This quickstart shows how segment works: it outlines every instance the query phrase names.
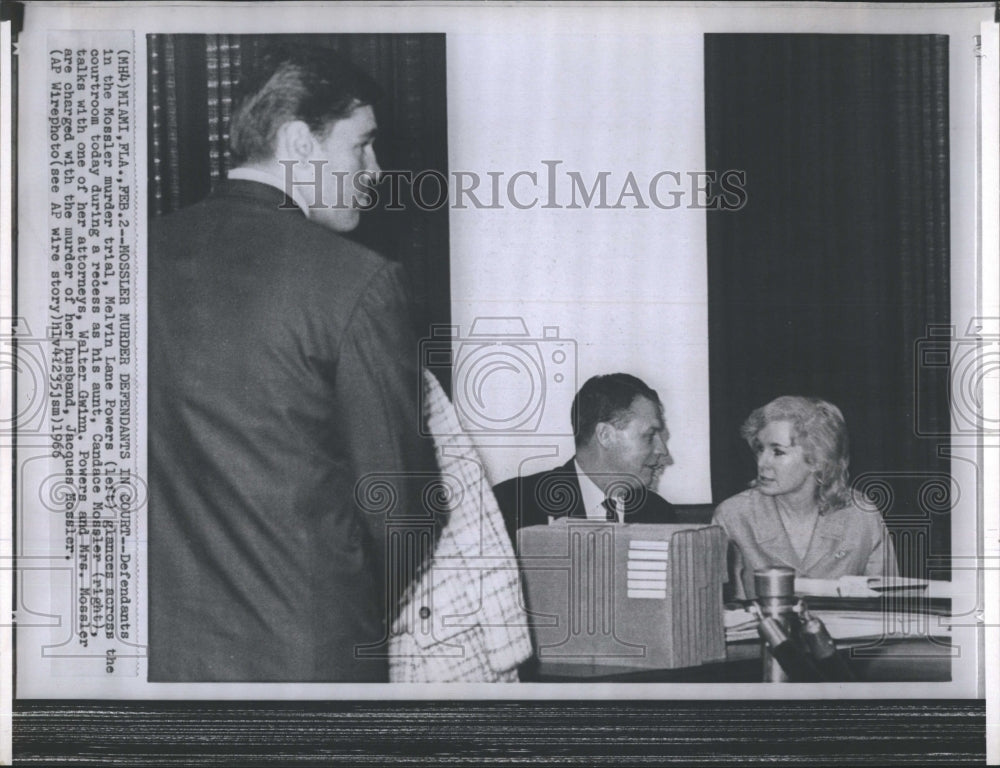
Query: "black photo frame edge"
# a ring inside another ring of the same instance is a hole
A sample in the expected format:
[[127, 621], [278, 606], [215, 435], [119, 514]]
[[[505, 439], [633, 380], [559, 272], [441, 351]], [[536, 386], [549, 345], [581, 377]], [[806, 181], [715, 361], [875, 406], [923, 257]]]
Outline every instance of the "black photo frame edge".
[[246, 765], [329, 764], [568, 764], [609, 765], [712, 764], [871, 765], [986, 764], [985, 702], [981, 700], [869, 700], [627, 701], [342, 701], [338, 702], [106, 701], [14, 701], [13, 764]]

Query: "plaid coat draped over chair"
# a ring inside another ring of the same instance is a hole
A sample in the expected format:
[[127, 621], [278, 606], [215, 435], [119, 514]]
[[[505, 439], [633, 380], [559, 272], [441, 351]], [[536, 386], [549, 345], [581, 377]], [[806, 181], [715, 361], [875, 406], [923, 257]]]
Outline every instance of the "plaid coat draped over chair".
[[517, 561], [483, 465], [471, 439], [464, 433], [454, 408], [433, 374], [423, 371], [424, 415], [434, 441], [449, 517], [431, 561], [405, 596], [403, 606], [393, 626], [390, 642], [390, 680], [394, 682], [491, 682], [518, 681], [517, 667], [531, 655], [531, 646], [519, 580]]

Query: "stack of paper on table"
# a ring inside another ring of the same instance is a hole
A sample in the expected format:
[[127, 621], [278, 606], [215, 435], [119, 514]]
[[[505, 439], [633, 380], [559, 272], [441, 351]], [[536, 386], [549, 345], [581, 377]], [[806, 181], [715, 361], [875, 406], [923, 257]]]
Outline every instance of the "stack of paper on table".
[[931, 583], [923, 579], [896, 577], [875, 577], [851, 575], [833, 579], [819, 579], [795, 577], [795, 594], [803, 596], [846, 597], [878, 597], [888, 592], [903, 592], [917, 594], [926, 593]]
[[[949, 637], [951, 632], [950, 619], [931, 610], [931, 602], [949, 598], [950, 583], [898, 577], [845, 576], [835, 580], [800, 578], [795, 579], [795, 595], [804, 598], [812, 613], [823, 621], [832, 637], [839, 641], [876, 637], [899, 639], [914, 637]], [[758, 638], [757, 622], [749, 611], [741, 607], [727, 610], [725, 614], [726, 640], [730, 643]], [[843, 601], [828, 598], [846, 598]], [[837, 607], [828, 607], [831, 602]]]

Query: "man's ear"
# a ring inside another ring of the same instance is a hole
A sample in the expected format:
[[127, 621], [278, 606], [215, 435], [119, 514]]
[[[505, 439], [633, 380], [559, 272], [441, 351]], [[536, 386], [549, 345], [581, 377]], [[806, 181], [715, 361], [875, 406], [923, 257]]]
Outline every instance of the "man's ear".
[[299, 120], [285, 122], [278, 128], [275, 138], [275, 157], [279, 160], [292, 160], [299, 161], [306, 160], [312, 157], [316, 141], [314, 136], [306, 123]]
[[617, 430], [612, 424], [605, 422], [598, 422], [595, 428], [595, 435], [600, 445], [604, 448], [609, 448], [616, 442], [617, 434]]

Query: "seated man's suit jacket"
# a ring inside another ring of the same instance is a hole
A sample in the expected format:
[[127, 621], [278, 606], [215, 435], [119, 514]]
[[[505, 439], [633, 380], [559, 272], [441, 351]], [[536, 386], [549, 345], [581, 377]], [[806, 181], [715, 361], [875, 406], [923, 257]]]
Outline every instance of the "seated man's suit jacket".
[[[561, 467], [524, 477], [514, 478], [500, 483], [493, 489], [512, 540], [517, 545], [516, 531], [521, 528], [546, 524], [552, 519], [565, 517], [587, 519], [586, 511], [573, 458]], [[671, 504], [653, 491], [642, 489], [625, 498], [624, 523], [652, 523], [667, 524], [676, 522], [675, 512]]]

